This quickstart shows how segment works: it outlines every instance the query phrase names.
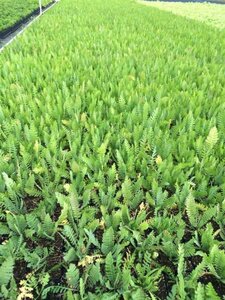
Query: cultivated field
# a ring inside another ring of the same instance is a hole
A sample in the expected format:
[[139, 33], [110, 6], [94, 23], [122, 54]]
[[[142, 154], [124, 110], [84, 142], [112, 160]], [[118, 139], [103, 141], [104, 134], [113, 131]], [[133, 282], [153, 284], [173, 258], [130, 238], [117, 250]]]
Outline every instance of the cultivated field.
[[199, 300], [224, 299], [225, 291], [225, 121], [225, 31], [128, 0], [61, 0], [0, 54], [0, 241], [0, 299], [98, 299], [103, 300], [122, 299], [129, 300], [160, 299]]
[[[15, 25], [17, 22], [24, 18], [35, 10], [39, 8], [38, 0], [0, 0], [0, 33], [4, 30], [11, 26]], [[50, 0], [42, 0], [42, 5], [46, 5], [52, 1]]]
[[[152, 1], [139, 1], [140, 4], [142, 4], [153, 7], [163, 10], [171, 12], [176, 15], [179, 15], [185, 17], [205, 23], [218, 29], [225, 29], [225, 4], [203, 3], [195, 3], [189, 2], [191, 3], [174, 2]], [[198, 23], [195, 24], [198, 26]]]

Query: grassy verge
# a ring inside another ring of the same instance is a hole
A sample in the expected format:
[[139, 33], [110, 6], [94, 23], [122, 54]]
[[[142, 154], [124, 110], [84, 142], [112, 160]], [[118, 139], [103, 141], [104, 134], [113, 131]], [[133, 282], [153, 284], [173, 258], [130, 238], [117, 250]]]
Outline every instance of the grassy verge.
[[145, 5], [155, 7], [167, 11], [171, 12], [176, 15], [178, 15], [199, 21], [200, 21], [214, 27], [221, 29], [225, 29], [225, 5], [221, 4], [203, 3], [195, 3], [169, 2], [157, 1], [159, 2], [151, 1], [138, 1]]
[[180, 299], [184, 300], [221, 299], [225, 292], [225, 231], [225, 158], [225, 76], [225, 33], [162, 11], [137, 4], [129, 0], [76, 0], [63, 0], [0, 54], [0, 217], [0, 299], [24, 299], [30, 297], [37, 299], [142, 299]]

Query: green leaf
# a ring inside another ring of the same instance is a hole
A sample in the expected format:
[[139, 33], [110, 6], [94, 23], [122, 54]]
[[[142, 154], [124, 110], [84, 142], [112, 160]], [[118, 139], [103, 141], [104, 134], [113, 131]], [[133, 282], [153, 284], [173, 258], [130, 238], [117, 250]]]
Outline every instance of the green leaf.
[[0, 286], [8, 284], [13, 275], [14, 261], [12, 257], [10, 255], [2, 264], [0, 267]]
[[212, 284], [213, 283], [208, 283], [206, 287], [206, 298], [203, 299], [206, 300], [204, 299], [208, 300], [221, 300], [221, 299], [216, 292]]
[[103, 235], [103, 237], [101, 249], [103, 253], [103, 254], [107, 255], [109, 252], [113, 250], [114, 242], [114, 231], [112, 227], [111, 227], [105, 231]]
[[186, 211], [190, 222], [192, 226], [197, 227], [198, 221], [198, 209], [195, 202], [194, 198], [191, 193], [190, 193], [186, 199]]
[[105, 260], [105, 269], [106, 275], [108, 279], [111, 283], [114, 283], [116, 276], [116, 274], [114, 264], [113, 257], [111, 252], [109, 252]]
[[70, 264], [69, 267], [69, 268], [66, 273], [66, 277], [68, 284], [71, 288], [75, 288], [75, 290], [78, 286], [79, 280], [79, 275], [80, 277], [79, 271], [74, 264]]

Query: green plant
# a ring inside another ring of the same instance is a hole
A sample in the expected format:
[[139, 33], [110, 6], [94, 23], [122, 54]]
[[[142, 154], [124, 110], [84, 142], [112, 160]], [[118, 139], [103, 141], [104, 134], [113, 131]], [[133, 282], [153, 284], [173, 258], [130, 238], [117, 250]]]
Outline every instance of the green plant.
[[13, 300], [18, 298], [49, 299], [54, 298], [83, 300], [96, 299], [153, 299], [223, 299], [224, 286], [225, 196], [224, 139], [225, 135], [224, 108], [224, 59], [225, 53], [224, 32], [208, 28], [191, 21], [126, 0], [101, 1], [63, 0], [3, 51], [0, 56], [0, 279], [0, 298]]

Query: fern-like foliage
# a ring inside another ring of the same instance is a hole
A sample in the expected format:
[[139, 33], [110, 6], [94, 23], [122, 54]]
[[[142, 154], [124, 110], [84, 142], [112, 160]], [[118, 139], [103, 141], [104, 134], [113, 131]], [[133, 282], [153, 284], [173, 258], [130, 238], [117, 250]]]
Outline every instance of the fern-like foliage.
[[[155, 300], [159, 298], [174, 300], [213, 300], [220, 289], [213, 283], [225, 284], [225, 170], [224, 166], [225, 146], [224, 64], [220, 63], [224, 57], [225, 41], [220, 33], [210, 29], [206, 34], [203, 27], [189, 26], [187, 35], [186, 23], [181, 19], [151, 10], [151, 21], [145, 7], [137, 7], [129, 0], [91, 1], [63, 1], [43, 22], [41, 27], [35, 29], [35, 40], [31, 32], [15, 46], [0, 55], [0, 262], [0, 300], [26, 299], [109, 300]], [[38, 0], [0, 0], [0, 33], [3, 12], [16, 8], [19, 1], [26, 9], [29, 1], [38, 4]], [[46, 35], [40, 33], [46, 24]], [[12, 13], [7, 14], [9, 20], [14, 18]], [[32, 47], [26, 47], [31, 39]], [[46, 3], [52, 0], [41, 0]], [[212, 285], [206, 285], [211, 280]]]
[[200, 283], [199, 282], [196, 290], [195, 293], [195, 300], [205, 300], [205, 295], [204, 286]]
[[188, 216], [190, 224], [194, 227], [202, 228], [208, 221], [212, 219], [215, 214], [217, 209], [216, 206], [212, 207], [206, 207], [203, 205], [196, 202], [191, 192], [186, 199], [186, 204], [185, 202], [187, 216]]
[[41, 295], [42, 299], [48, 299], [48, 295], [49, 293], [59, 295], [65, 295], [67, 291], [68, 291], [72, 290], [70, 288], [58, 285], [54, 286], [50, 286], [46, 288], [43, 290]]
[[189, 288], [191, 288], [196, 285], [199, 279], [204, 273], [206, 268], [207, 268], [207, 264], [204, 258], [195, 268], [189, 275], [187, 279], [186, 277], [186, 283]]
[[208, 283], [206, 287], [206, 294], [205, 292], [206, 296], [206, 299], [218, 300], [222, 300], [221, 299], [218, 295], [213, 286], [212, 283]]
[[103, 254], [107, 255], [109, 252], [113, 250], [114, 242], [114, 231], [112, 227], [111, 227], [105, 231], [103, 235], [103, 237], [101, 249], [103, 253]]
[[69, 268], [66, 273], [66, 278], [69, 286], [72, 288], [76, 289], [78, 287], [79, 281], [80, 276], [79, 271], [74, 264], [70, 264], [69, 267]]
[[178, 250], [178, 267], [177, 271], [178, 275], [177, 277], [178, 281], [177, 280], [178, 293], [181, 300], [185, 300], [186, 298], [185, 286], [184, 277], [184, 267], [185, 269], [184, 262], [184, 249], [182, 244], [180, 244]]
[[65, 225], [64, 228], [63, 233], [64, 235], [68, 240], [71, 245], [76, 247], [77, 245], [77, 240], [76, 238], [77, 236], [75, 232], [71, 226], [69, 225]]
[[217, 243], [217, 242], [214, 238], [214, 234], [213, 229], [211, 224], [209, 224], [211, 223], [207, 224], [206, 228], [202, 234], [201, 237], [201, 244], [202, 248], [205, 252], [209, 252], [215, 243], [216, 245]]
[[213, 148], [216, 144], [218, 141], [218, 131], [216, 127], [212, 127], [214, 128], [211, 128], [206, 140], [206, 144], [211, 148]]
[[7, 285], [12, 277], [13, 276], [14, 260], [10, 255], [2, 264], [0, 267], [0, 286], [5, 285]]
[[122, 185], [122, 191], [125, 202], [131, 201], [133, 195], [132, 190], [132, 185], [131, 180], [126, 177], [124, 183]]
[[80, 218], [80, 210], [78, 201], [77, 196], [75, 193], [72, 193], [70, 196], [70, 206], [73, 213], [74, 219], [77, 220]]
[[132, 294], [132, 300], [142, 300], [147, 299], [145, 292], [140, 288], [139, 288], [134, 292]]
[[191, 225], [195, 227], [197, 226], [198, 216], [198, 210], [196, 206], [196, 204], [193, 196], [192, 193], [190, 193], [187, 198], [186, 201], [186, 211]]
[[91, 285], [94, 285], [99, 282], [102, 282], [102, 276], [101, 272], [100, 265], [101, 264], [97, 263], [95, 264], [91, 267], [88, 279], [90, 281]]
[[225, 283], [225, 251], [223, 250], [219, 250], [218, 246], [216, 245], [214, 245], [209, 255], [210, 260], [212, 264], [216, 271], [216, 275]]
[[110, 251], [106, 257], [105, 262], [105, 271], [107, 278], [110, 282], [111, 283], [113, 284], [116, 278], [116, 274], [115, 269], [113, 257], [111, 252]]

